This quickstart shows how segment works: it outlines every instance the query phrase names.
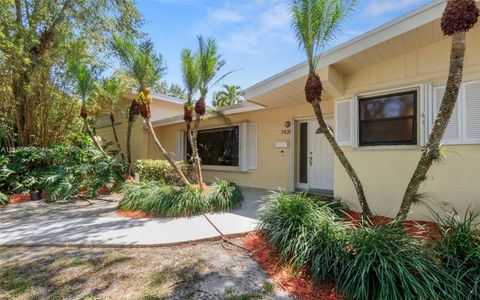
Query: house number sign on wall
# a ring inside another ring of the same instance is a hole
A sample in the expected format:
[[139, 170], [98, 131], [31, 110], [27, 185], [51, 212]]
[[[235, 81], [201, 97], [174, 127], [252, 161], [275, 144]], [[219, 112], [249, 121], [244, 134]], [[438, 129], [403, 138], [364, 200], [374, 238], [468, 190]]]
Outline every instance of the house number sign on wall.
[[290, 135], [291, 131], [290, 129], [285, 129], [281, 130], [281, 135]]

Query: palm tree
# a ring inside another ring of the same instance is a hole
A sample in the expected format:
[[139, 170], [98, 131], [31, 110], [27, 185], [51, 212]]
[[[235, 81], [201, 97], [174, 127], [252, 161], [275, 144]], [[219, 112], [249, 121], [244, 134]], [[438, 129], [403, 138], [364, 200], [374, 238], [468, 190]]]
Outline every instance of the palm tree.
[[[113, 35], [112, 45], [111, 43], [112, 48], [117, 55], [124, 66], [129, 66], [133, 67], [134, 62], [132, 60], [136, 55], [136, 45], [133, 39], [133, 37], [129, 36], [123, 38], [119, 36]], [[138, 104], [135, 100], [132, 100], [131, 104], [128, 110], [127, 140], [126, 144], [127, 150], [127, 168], [126, 172], [127, 176], [131, 176], [132, 174], [131, 142], [131, 138], [132, 130], [134, 124], [138, 118], [139, 115]], [[130, 69], [126, 72], [129, 78], [135, 78], [134, 74], [136, 70]]]
[[118, 38], [114, 38], [114, 49], [124, 65], [126, 71], [131, 77], [136, 79], [137, 85], [137, 94], [132, 104], [135, 105], [137, 111], [144, 119], [147, 125], [149, 131], [157, 147], [178, 175], [181, 181], [186, 185], [191, 185], [186, 177], [180, 169], [171, 155], [163, 146], [158, 139], [155, 133], [150, 119], [151, 117], [150, 105], [152, 101], [150, 94], [151, 88], [156, 82], [158, 82], [165, 72], [165, 68], [164, 61], [162, 56], [154, 52], [153, 44], [150, 39], [137, 44], [132, 37]]
[[128, 90], [127, 84], [119, 78], [115, 77], [111, 77], [103, 80], [97, 87], [95, 92], [95, 96], [97, 100], [102, 106], [106, 106], [110, 111], [110, 118], [112, 130], [114, 137], [117, 150], [120, 156], [123, 161], [125, 160], [125, 156], [121, 148], [115, 124], [115, 105]]
[[214, 105], [217, 106], [233, 105], [239, 103], [243, 101], [243, 95], [242, 95], [240, 86], [224, 84], [223, 86], [224, 90], [216, 92], [214, 96]]
[[[199, 126], [201, 118], [206, 114], [206, 106], [205, 99], [211, 87], [233, 72], [233, 71], [227, 73], [220, 76], [218, 73], [225, 63], [218, 54], [216, 41], [210, 38], [205, 41], [201, 35], [198, 38], [199, 47], [195, 59], [196, 68], [198, 68], [198, 87], [199, 97], [194, 106], [195, 118], [191, 136], [192, 155], [195, 166], [197, 178], [197, 183], [201, 189], [203, 186], [203, 179], [201, 167], [201, 160], [198, 153], [198, 148], [197, 139]], [[215, 114], [224, 120], [224, 115], [219, 111], [213, 110], [209, 110], [209, 113]]]
[[183, 118], [185, 122], [188, 142], [191, 144], [192, 140], [191, 124], [193, 117], [193, 98], [195, 94], [198, 90], [199, 72], [198, 67], [198, 61], [190, 49], [184, 49], [181, 54], [182, 70], [182, 76], [186, 92], [186, 102], [184, 105], [184, 116]]
[[426, 179], [427, 172], [435, 160], [439, 157], [440, 152], [440, 143], [450, 119], [456, 103], [460, 86], [462, 81], [464, 58], [465, 54], [466, 32], [472, 28], [478, 20], [479, 14], [478, 8], [473, 0], [449, 0], [446, 7], [441, 20], [441, 27], [444, 34], [452, 37], [452, 41], [449, 73], [447, 81], [446, 88], [438, 114], [429, 137], [428, 142], [423, 151], [421, 157], [406, 189], [399, 211], [397, 215], [397, 219], [402, 220], [406, 219], [412, 205], [418, 197], [418, 191], [422, 182]]
[[95, 71], [94, 67], [87, 65], [75, 60], [71, 60], [69, 63], [68, 69], [77, 82], [76, 86], [77, 92], [81, 99], [82, 104], [81, 109], [80, 115], [84, 122], [84, 126], [87, 132], [95, 146], [100, 150], [103, 155], [107, 156], [105, 152], [95, 137], [88, 121], [88, 110], [86, 104], [90, 97], [94, 89], [95, 85]]
[[332, 39], [338, 30], [341, 23], [352, 10], [356, 0], [294, 0], [291, 6], [292, 16], [292, 25], [301, 48], [306, 53], [309, 70], [308, 78], [305, 85], [305, 91], [306, 99], [313, 107], [319, 125], [333, 150], [349, 176], [355, 188], [362, 210], [362, 214], [365, 218], [369, 218], [373, 215], [366, 200], [362, 184], [355, 171], [342, 150], [337, 143], [331, 130], [325, 121], [320, 104], [323, 87], [319, 76], [317, 73], [317, 67], [320, 56], [324, 49]]

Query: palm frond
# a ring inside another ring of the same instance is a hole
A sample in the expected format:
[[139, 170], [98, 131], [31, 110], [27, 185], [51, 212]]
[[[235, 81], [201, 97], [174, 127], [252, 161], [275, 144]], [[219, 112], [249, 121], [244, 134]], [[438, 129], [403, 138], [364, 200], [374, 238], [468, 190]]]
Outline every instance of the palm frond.
[[196, 58], [190, 49], [183, 49], [181, 53], [182, 70], [182, 74], [183, 80], [187, 93], [187, 100], [189, 103], [192, 102], [193, 97], [198, 88], [199, 80], [199, 70]]

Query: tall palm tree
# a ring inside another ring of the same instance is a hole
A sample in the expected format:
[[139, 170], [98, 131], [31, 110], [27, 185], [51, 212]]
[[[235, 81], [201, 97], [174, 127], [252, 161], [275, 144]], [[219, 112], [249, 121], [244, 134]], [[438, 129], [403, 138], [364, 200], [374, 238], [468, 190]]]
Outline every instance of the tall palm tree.
[[[164, 74], [166, 69], [163, 58], [161, 55], [155, 53], [151, 40], [145, 40], [138, 45], [132, 37], [127, 37], [123, 38], [118, 38], [114, 39], [114, 49], [123, 63], [125, 70], [131, 77], [136, 79], [137, 85], [137, 94], [133, 101], [139, 114], [143, 117], [147, 125], [149, 131], [157, 147], [185, 185], [191, 185], [186, 177], [180, 169], [171, 155], [163, 146], [157, 138], [150, 119], [151, 117], [150, 105], [152, 101], [150, 94], [151, 88]], [[129, 51], [122, 51], [126, 49]]]
[[186, 102], [184, 105], [184, 116], [183, 118], [185, 122], [188, 141], [191, 143], [192, 134], [191, 131], [191, 123], [193, 119], [193, 98], [195, 94], [198, 90], [199, 72], [198, 67], [198, 61], [195, 54], [194, 55], [190, 49], [185, 49], [181, 51], [182, 72], [182, 76], [186, 92]]
[[317, 67], [320, 56], [322, 52], [337, 32], [341, 23], [348, 15], [352, 10], [356, 0], [294, 0], [291, 6], [292, 16], [292, 26], [301, 47], [306, 53], [309, 70], [308, 78], [305, 85], [305, 91], [306, 99], [312, 106], [321, 129], [336, 155], [349, 176], [355, 188], [362, 210], [362, 215], [366, 218], [370, 218], [372, 214], [366, 199], [361, 181], [342, 150], [337, 143], [331, 130], [325, 121], [320, 104], [323, 90], [322, 84], [319, 76], [317, 73]]
[[121, 148], [115, 124], [115, 116], [116, 104], [125, 94], [128, 90], [128, 86], [120, 78], [114, 77], [110, 77], [102, 80], [100, 84], [96, 87], [95, 96], [96, 100], [101, 104], [101, 106], [107, 107], [110, 111], [110, 118], [112, 130], [114, 137], [117, 150], [120, 156], [123, 161], [125, 160], [125, 156]]
[[401, 220], [405, 219], [410, 211], [411, 206], [417, 198], [419, 188], [421, 184], [426, 178], [428, 170], [439, 155], [440, 144], [454, 109], [457, 99], [460, 86], [462, 81], [466, 39], [466, 32], [469, 30], [477, 23], [480, 11], [473, 0], [449, 0], [444, 11], [441, 21], [441, 28], [444, 34], [452, 37], [450, 65], [446, 88], [439, 111], [428, 140], [420, 159], [407, 187], [398, 213], [397, 218]]
[[[133, 37], [127, 36], [123, 38], [114, 34], [111, 44], [112, 48], [117, 55], [124, 66], [131, 66], [126, 72], [129, 78], [135, 78], [134, 74], [135, 72], [132, 68], [134, 63], [132, 60], [136, 55], [137, 48], [135, 43]], [[138, 103], [133, 99], [128, 110], [127, 138], [126, 146], [127, 156], [127, 168], [126, 172], [127, 176], [131, 176], [132, 174], [131, 142], [131, 136], [134, 123], [137, 121], [139, 114]]]
[[243, 101], [243, 96], [241, 92], [241, 87], [236, 85], [232, 85], [224, 84], [223, 85], [224, 90], [216, 92], [214, 96], [214, 105], [217, 106], [233, 105], [239, 103]]
[[[219, 74], [220, 69], [224, 66], [225, 62], [218, 53], [216, 41], [210, 38], [206, 40], [201, 36], [198, 36], [198, 42], [199, 46], [195, 59], [198, 70], [198, 88], [199, 98], [194, 105], [195, 117], [191, 136], [192, 156], [194, 161], [197, 177], [197, 183], [201, 189], [203, 186], [203, 177], [201, 167], [201, 160], [198, 153], [198, 145], [197, 140], [199, 127], [201, 118], [206, 114], [206, 104], [205, 99], [211, 87], [233, 72], [233, 71], [220, 75]], [[220, 111], [212, 110], [208, 112], [216, 114], [220, 119], [224, 117]]]
[[69, 63], [68, 68], [70, 72], [76, 81], [76, 88], [77, 92], [81, 99], [82, 104], [81, 109], [80, 115], [84, 121], [84, 125], [85, 129], [90, 137], [95, 146], [101, 151], [103, 155], [107, 156], [105, 152], [95, 137], [88, 121], [88, 110], [86, 104], [90, 97], [95, 87], [95, 71], [94, 67], [84, 64], [76, 60], [71, 60]]

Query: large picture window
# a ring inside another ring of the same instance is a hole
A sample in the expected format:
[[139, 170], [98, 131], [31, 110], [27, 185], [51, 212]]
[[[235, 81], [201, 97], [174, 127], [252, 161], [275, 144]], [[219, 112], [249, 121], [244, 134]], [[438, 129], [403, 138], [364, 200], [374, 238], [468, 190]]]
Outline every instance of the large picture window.
[[409, 91], [400, 93], [364, 98], [359, 98], [359, 146], [378, 145], [412, 145], [417, 144], [417, 91]]
[[[199, 155], [203, 165], [222, 166], [239, 166], [239, 126], [232, 126], [234, 127], [199, 130], [197, 139]], [[187, 158], [190, 158], [192, 151], [189, 143], [187, 141]]]

